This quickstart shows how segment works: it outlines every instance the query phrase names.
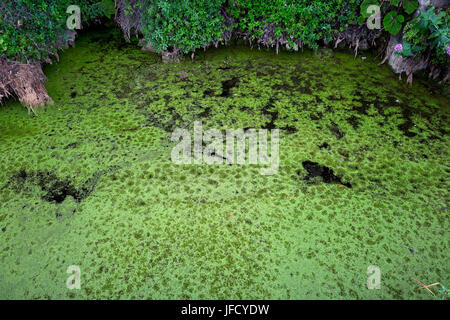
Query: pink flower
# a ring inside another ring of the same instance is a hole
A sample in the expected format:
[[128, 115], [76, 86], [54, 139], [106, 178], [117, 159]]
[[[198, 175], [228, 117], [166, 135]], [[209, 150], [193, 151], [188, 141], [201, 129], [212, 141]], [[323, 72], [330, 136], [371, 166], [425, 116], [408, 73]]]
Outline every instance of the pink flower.
[[446, 49], [447, 56], [448, 55], [450, 55], [450, 44], [447, 44]]
[[394, 50], [397, 52], [401, 52], [403, 49], [403, 47], [401, 43], [400, 43], [396, 45], [395, 44]]

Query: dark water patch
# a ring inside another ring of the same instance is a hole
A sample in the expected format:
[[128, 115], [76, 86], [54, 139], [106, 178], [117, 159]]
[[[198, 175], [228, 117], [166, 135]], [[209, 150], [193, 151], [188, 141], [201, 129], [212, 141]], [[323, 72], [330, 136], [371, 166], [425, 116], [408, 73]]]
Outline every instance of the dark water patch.
[[220, 96], [223, 97], [230, 97], [231, 95], [231, 89], [236, 86], [239, 82], [240, 81], [239, 77], [233, 77], [233, 78], [222, 82], [222, 92]]
[[[438, 128], [439, 134], [440, 132], [441, 137], [446, 135], [450, 134], [450, 131], [447, 130], [443, 128]], [[442, 118], [446, 119], [445, 117]], [[444, 123], [446, 123], [445, 121], [447, 120], [445, 120]]]
[[[28, 173], [24, 170], [20, 170], [20, 171], [13, 175], [12, 180], [13, 181], [17, 182], [18, 185], [23, 186], [26, 181], [27, 177], [28, 177]], [[10, 182], [4, 187], [6, 187], [11, 183], [11, 179]]]
[[362, 105], [360, 106], [354, 106], [352, 109], [358, 113], [358, 114], [367, 116], [368, 114], [367, 112], [370, 106], [369, 102], [361, 101]]
[[[442, 141], [442, 137], [441, 137], [434, 135], [429, 135], [427, 139], [431, 141], [436, 140]], [[444, 133], [443, 135], [447, 134], [448, 133]]]
[[132, 127], [134, 128], [129, 128], [121, 130], [124, 132], [134, 132], [140, 129], [140, 127]]
[[261, 128], [264, 129], [271, 130], [276, 128], [275, 126], [275, 122], [278, 118], [278, 110], [273, 110], [273, 101], [274, 100], [270, 99], [268, 104], [264, 106], [262, 110], [262, 114], [266, 115], [269, 119], [268, 122]]
[[372, 102], [364, 100], [360, 95], [358, 100], [361, 104], [361, 106], [355, 106], [353, 107], [353, 111], [356, 111], [358, 114], [368, 116], [368, 111], [370, 107]]
[[130, 86], [126, 83], [120, 83], [118, 86], [117, 84], [115, 89], [113, 89], [113, 92], [118, 99], [124, 99], [128, 97], [131, 91], [131, 90]]
[[334, 101], [338, 101], [342, 99], [337, 98], [335, 94], [330, 94], [332, 95], [328, 96], [328, 100]]
[[215, 95], [215, 91], [211, 89], [206, 89], [203, 93], [203, 97], [210, 97]]
[[203, 109], [201, 113], [198, 114], [198, 116], [203, 118], [207, 118], [209, 117], [211, 112], [211, 107], [209, 106], [207, 106], [202, 108]]
[[64, 201], [67, 196], [72, 196], [77, 202], [82, 201], [83, 197], [77, 189], [73, 186], [69, 180], [60, 180], [54, 175], [50, 173], [39, 172], [37, 173], [38, 183], [42, 190], [47, 192], [43, 197], [43, 199], [49, 202], [53, 202], [60, 203]]
[[347, 121], [353, 128], [353, 129], [357, 130], [359, 126], [359, 119], [354, 115], [353, 115], [348, 118], [347, 117]]
[[168, 120], [164, 117], [157, 119], [155, 124], [162, 129], [167, 132], [173, 132], [178, 126], [176, 124], [182, 120], [180, 115], [176, 112], [175, 108], [171, 107], [169, 107], [166, 111], [169, 115]]
[[[175, 119], [170, 119], [168, 115], [169, 120], [165, 119], [164, 114], [161, 114], [161, 112], [156, 113], [151, 111], [144, 107], [140, 107], [142, 108], [139, 108], [140, 112], [145, 118], [145, 120], [141, 123], [141, 127], [154, 127], [159, 128], [167, 132], [173, 132], [173, 131], [175, 124]], [[177, 117], [179, 117], [177, 113]], [[173, 112], [173, 107], [172, 110]]]
[[69, 179], [60, 178], [53, 173], [46, 171], [27, 172], [24, 170], [20, 170], [20, 171], [12, 175], [7, 184], [3, 188], [11, 187], [14, 190], [18, 192], [22, 191], [25, 187], [26, 182], [39, 186], [46, 194], [42, 197], [45, 201], [59, 203], [64, 201], [68, 196], [72, 196], [76, 202], [80, 202], [86, 198], [91, 194], [95, 187], [101, 174], [102, 173], [96, 173], [83, 184], [80, 188], [76, 188]]
[[312, 113], [309, 115], [311, 120], [315, 121], [320, 120], [322, 119], [323, 115], [323, 113], [322, 112], [318, 112], [316, 113]]
[[199, 116], [203, 118], [208, 118], [212, 109], [210, 106], [206, 106], [196, 101], [187, 106], [187, 111], [179, 111], [171, 104], [169, 104], [170, 100], [170, 96], [166, 95], [165, 97], [166, 103], [164, 110], [150, 110], [143, 106], [139, 107], [138, 109], [141, 115], [145, 117], [144, 123], [141, 123], [141, 127], [154, 127], [159, 128], [168, 133], [173, 132], [176, 128], [188, 129]]
[[271, 64], [262, 62], [259, 62], [257, 67], [259, 71], [257, 72], [263, 72], [263, 75], [266, 76], [273, 76], [274, 74], [279, 72], [279, 69], [278, 69]]
[[366, 98], [365, 96], [370, 96], [369, 94], [365, 95], [360, 92], [361, 91], [356, 91], [355, 93], [356, 101], [360, 102], [361, 106], [354, 106], [352, 111], [356, 111], [358, 114], [368, 116], [368, 111], [371, 106], [372, 106], [377, 110], [380, 115], [385, 116], [386, 120], [387, 120], [386, 116], [385, 115], [384, 108], [386, 108], [386, 106], [392, 106], [396, 105], [395, 100], [393, 101], [384, 102], [377, 100], [371, 100]]
[[79, 144], [78, 142], [74, 142], [72, 143], [71, 143], [65, 146], [64, 148], [65, 150], [73, 148], [76, 148]]
[[305, 94], [311, 95], [313, 93], [311, 89], [311, 83], [309, 80], [298, 75], [294, 75], [290, 78], [293, 83], [294, 84], [292, 88], [298, 92]]
[[247, 72], [248, 71], [254, 69], [254, 66], [251, 59], [244, 68]]
[[281, 83], [283, 84], [276, 84], [272, 86], [272, 89], [279, 91], [286, 91], [290, 90], [291, 87], [285, 83]]
[[[99, 47], [100, 50], [106, 52], [111, 49], [121, 50], [127, 47], [135, 49], [136, 43], [133, 41], [127, 42], [119, 30], [114, 29], [114, 30], [109, 29], [103, 26], [94, 26], [96, 27], [84, 29], [83, 33], [87, 33], [89, 37], [89, 32], [95, 34], [95, 36], [90, 36], [89, 41]], [[100, 35], [97, 31], [103, 32]]]
[[226, 70], [230, 70], [236, 68], [228, 65], [224, 65], [226, 66], [220, 66], [216, 69], [219, 70], [223, 70], [221, 71]]
[[147, 108], [147, 105], [143, 105], [138, 108], [141, 114], [145, 117], [145, 121], [140, 125], [143, 127], [150, 127], [150, 126], [159, 128], [167, 132], [173, 132], [176, 128], [181, 127], [182, 117], [177, 111], [170, 103], [172, 99], [171, 95], [165, 94], [163, 98], [165, 102], [165, 110], [152, 111]]
[[210, 155], [219, 159], [223, 161], [224, 164], [227, 164], [231, 166], [232, 164], [232, 160], [230, 163], [227, 158], [220, 154], [217, 154], [214, 150]]
[[398, 125], [398, 129], [403, 132], [404, 135], [408, 137], [415, 137], [417, 134], [413, 132], [410, 131], [411, 128], [414, 127], [414, 123], [408, 118], [403, 124]]
[[341, 131], [337, 124], [333, 122], [328, 127], [331, 132], [338, 140], [344, 137], [345, 135], [345, 133]]
[[[416, 102], [411, 98], [406, 98], [406, 100], [398, 99], [394, 98], [395, 94], [393, 93], [389, 98], [388, 96], [387, 102], [379, 105], [377, 103], [376, 106], [380, 114], [385, 115], [385, 121], [388, 122], [389, 121], [388, 116], [383, 113], [383, 108], [387, 106], [393, 106], [398, 107], [399, 111], [398, 112], [403, 117], [404, 122], [396, 127], [407, 137], [413, 137], [417, 136], [417, 133], [410, 131], [415, 125], [412, 119], [417, 115], [422, 118], [428, 123], [432, 122], [434, 111], [431, 107], [427, 107], [425, 102], [420, 105], [427, 108], [420, 108], [416, 107], [417, 100]], [[418, 128], [421, 133], [424, 129]]]
[[[308, 181], [316, 177], [322, 177], [323, 182], [333, 184], [340, 184], [345, 186], [349, 188], [353, 188], [352, 187], [351, 183], [343, 183], [340, 177], [335, 175], [333, 170], [325, 166], [323, 166], [315, 162], [309, 161], [302, 161], [303, 168], [309, 173], [302, 180]], [[300, 170], [298, 170], [296, 174], [300, 175]]]
[[293, 126], [290, 125], [286, 125], [280, 128], [280, 129], [284, 131], [285, 133], [289, 134], [293, 134], [297, 132], [297, 128]]

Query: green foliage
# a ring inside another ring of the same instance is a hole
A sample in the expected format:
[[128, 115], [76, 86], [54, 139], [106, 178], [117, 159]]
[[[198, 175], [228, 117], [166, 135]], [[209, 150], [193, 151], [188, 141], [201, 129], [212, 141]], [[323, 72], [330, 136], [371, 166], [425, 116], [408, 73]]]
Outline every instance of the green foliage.
[[404, 0], [403, 3], [403, 7], [405, 11], [407, 14], [411, 14], [417, 10], [418, 6], [418, 1], [416, 0]]
[[[446, 12], [435, 13], [433, 7], [412, 20], [412, 14], [417, 8], [418, 0], [326, 0], [315, 1], [303, 0], [164, 0], [122, 0], [120, 3], [127, 14], [132, 14], [135, 9], [140, 11], [140, 20], [138, 24], [145, 40], [159, 52], [164, 51], [189, 52], [223, 39], [224, 32], [236, 31], [255, 41], [267, 46], [273, 45], [277, 42], [286, 43], [288, 48], [297, 50], [298, 44], [316, 48], [320, 40], [331, 40], [335, 33], [346, 30], [350, 24], [364, 23], [373, 12], [366, 11], [370, 5], [379, 5], [384, 18], [383, 25], [385, 30], [396, 36], [405, 27], [402, 56], [416, 56], [432, 49], [434, 59], [443, 65], [449, 59], [444, 47], [449, 43], [448, 30], [448, 20]], [[83, 25], [99, 17], [114, 17], [116, 0], [14, 0], [0, 2], [0, 56], [6, 56], [12, 60], [24, 61], [33, 60], [44, 60], [56, 52], [58, 44], [62, 42], [68, 16], [67, 7], [74, 4], [80, 6]]]
[[364, 0], [361, 5], [360, 7], [361, 9], [361, 17], [366, 18], [370, 17], [373, 14], [367, 9], [372, 5], [379, 5], [379, 1], [377, 0]]
[[440, 284], [441, 288], [440, 287], [439, 292], [437, 298], [439, 300], [450, 300], [450, 292], [447, 287], [446, 287], [442, 284]]
[[383, 25], [385, 29], [390, 33], [394, 35], [399, 33], [405, 20], [405, 16], [408, 16], [415, 12], [418, 7], [418, 0], [394, 0], [388, 1], [368, 0], [364, 0], [361, 4], [360, 8], [361, 10], [361, 15], [358, 20], [359, 24], [365, 23], [368, 17], [370, 17], [372, 13], [368, 12], [368, 7], [371, 5], [375, 5], [379, 6], [384, 13]]
[[[213, 41], [221, 41], [223, 32], [237, 29], [247, 34], [253, 39], [259, 39], [263, 36], [267, 27], [273, 28], [273, 35], [264, 43], [268, 45], [272, 42], [282, 38], [288, 42], [291, 48], [294, 47], [293, 39], [298, 39], [304, 44], [317, 48], [317, 41], [323, 39], [330, 40], [333, 32], [345, 30], [349, 23], [356, 23], [357, 11], [360, 0], [346, 0], [316, 1], [298, 0], [287, 2], [283, 0], [209, 0], [195, 1], [179, 0], [175, 1], [163, 0], [137, 0], [138, 8], [143, 9], [142, 22], [142, 31], [146, 40], [159, 51], [172, 49], [176, 47], [185, 52], [192, 51]], [[226, 12], [233, 20], [233, 24], [225, 28], [223, 15], [221, 10]]]
[[0, 56], [5, 55], [10, 59], [18, 61], [37, 60], [43, 60], [56, 52], [57, 48], [57, 42], [62, 36], [67, 28], [66, 21], [69, 15], [66, 11], [69, 5], [76, 5], [80, 6], [82, 23], [86, 23], [92, 19], [103, 16], [108, 12], [106, 4], [109, 2], [105, 0], [101, 3], [95, 0], [16, 0], [12, 1], [2, 1], [0, 5]]
[[115, 1], [113, 0], [102, 0], [100, 4], [101, 8], [103, 8], [103, 10], [104, 16], [108, 18], [109, 20], [115, 13]]
[[448, 56], [445, 51], [446, 46], [450, 43], [449, 34], [449, 21], [447, 13], [443, 11], [436, 13], [434, 8], [432, 7], [425, 11], [421, 11], [421, 14], [417, 17], [410, 21], [405, 25], [403, 39], [403, 50], [397, 54], [399, 54], [405, 57], [412, 56], [417, 56], [426, 52], [426, 50], [430, 50], [433, 54], [435, 63], [444, 65], [448, 60]]
[[[258, 40], [264, 36], [263, 43], [269, 45], [281, 39], [288, 43], [291, 48], [296, 47], [295, 40], [314, 48], [318, 46], [317, 41], [324, 39], [331, 40], [333, 33], [344, 30], [351, 24], [356, 22], [360, 0], [338, 0], [322, 1], [296, 0], [288, 2], [281, 0], [201, 0], [194, 1], [186, 0], [126, 0], [122, 2], [127, 14], [131, 14], [133, 9], [140, 10], [141, 21], [139, 21], [140, 29], [148, 43], [158, 51], [181, 51], [186, 53], [216, 41], [221, 41], [224, 31], [239, 30], [248, 35], [251, 39]], [[103, 16], [110, 18], [115, 12], [115, 0], [15, 0], [0, 5], [1, 10], [0, 27], [1, 32], [0, 45], [1, 54], [15, 60], [37, 59], [42, 61], [57, 50], [55, 43], [64, 32], [67, 15], [66, 11], [67, 7], [74, 4], [81, 7], [83, 23], [92, 19]], [[226, 28], [224, 16], [231, 17]], [[267, 28], [271, 28], [270, 36], [264, 35]]]
[[249, 34], [252, 39], [259, 39], [263, 36], [268, 26], [272, 26], [275, 37], [269, 40], [275, 41], [279, 39], [285, 39], [288, 43], [290, 48], [295, 47], [292, 39], [298, 39], [304, 44], [317, 49], [317, 42], [322, 39], [331, 40], [332, 34], [337, 31], [342, 31], [346, 29], [349, 24], [356, 23], [358, 6], [361, 1], [355, 0], [343, 0], [319, 1], [297, 0], [287, 2], [283, 0], [276, 0], [272, 1], [264, 0], [235, 0], [229, 9], [230, 13], [237, 22], [236, 27]]
[[155, 48], [158, 52], [165, 51], [170, 51], [178, 49], [186, 53], [196, 48], [198, 48], [220, 38], [222, 33], [223, 18], [218, 11], [225, 0], [201, 0], [197, 1], [181, 0], [139, 0], [136, 6], [142, 10], [142, 33], [149, 44]]
[[398, 15], [396, 11], [391, 11], [387, 14], [386, 14], [383, 20], [383, 24], [386, 30], [392, 34], [394, 35], [398, 34], [402, 27], [402, 25], [404, 21], [405, 20], [403, 15], [399, 14]]
[[402, 50], [396, 54], [406, 57], [419, 57], [428, 52], [432, 55], [434, 64], [445, 66], [448, 62], [448, 55], [446, 52], [446, 46], [450, 44], [449, 36], [448, 17], [447, 11], [436, 12], [435, 8], [431, 7], [425, 11], [421, 11], [418, 17], [413, 18], [412, 14], [418, 9], [418, 0], [393, 0], [389, 1], [365, 0], [361, 3], [361, 15], [357, 21], [361, 24], [365, 23], [371, 14], [367, 12], [367, 8], [371, 5], [379, 5], [384, 16], [383, 21], [383, 28], [393, 35], [397, 35], [403, 29], [403, 37]]

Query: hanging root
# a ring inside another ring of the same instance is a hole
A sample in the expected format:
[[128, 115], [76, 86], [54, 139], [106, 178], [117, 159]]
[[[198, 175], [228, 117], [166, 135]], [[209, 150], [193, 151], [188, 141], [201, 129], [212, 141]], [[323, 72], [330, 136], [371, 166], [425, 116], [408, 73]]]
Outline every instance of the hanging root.
[[[115, 20], [122, 31], [126, 39], [130, 39], [132, 29], [135, 33], [138, 37], [138, 32], [142, 30], [141, 19], [141, 14], [142, 10], [140, 10], [138, 6], [139, 4], [139, 0], [116, 0], [116, 9]], [[132, 9], [131, 12], [127, 11], [129, 5]]]
[[338, 46], [338, 45], [342, 43], [349, 46], [350, 48], [354, 48], [356, 58], [359, 49], [366, 50], [372, 47], [376, 47], [376, 40], [381, 37], [381, 33], [377, 30], [372, 30], [368, 29], [365, 25], [360, 26], [358, 25], [350, 25], [348, 29], [342, 32], [337, 33], [334, 37], [335, 44], [334, 46], [335, 50]]
[[0, 101], [4, 98], [15, 96], [17, 97], [19, 101], [27, 107], [29, 111], [34, 111], [39, 107], [47, 104], [52, 101], [44, 85], [46, 78], [42, 71], [41, 64], [25, 64], [17, 62], [13, 62], [7, 61], [4, 57], [0, 59]]

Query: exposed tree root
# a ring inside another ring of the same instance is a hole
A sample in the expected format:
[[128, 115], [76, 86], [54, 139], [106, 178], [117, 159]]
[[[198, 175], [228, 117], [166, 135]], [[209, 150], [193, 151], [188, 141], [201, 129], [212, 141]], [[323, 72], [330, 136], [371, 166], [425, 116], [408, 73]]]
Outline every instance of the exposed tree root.
[[[142, 27], [141, 22], [141, 11], [137, 6], [138, 0], [116, 0], [116, 11], [115, 20], [123, 32], [126, 38], [130, 39], [131, 32], [133, 29], [137, 37]], [[130, 14], [127, 14], [128, 4], [131, 6], [132, 10]]]
[[46, 78], [39, 63], [35, 64], [25, 64], [18, 62], [12, 62], [8, 61], [4, 58], [0, 58], [0, 101], [11, 96], [16, 96], [29, 110], [34, 112], [39, 107], [45, 105], [52, 101], [44, 85]]
[[[13, 97], [17, 97], [19, 101], [27, 107], [29, 111], [34, 111], [38, 108], [52, 102], [52, 100], [47, 91], [44, 84], [47, 80], [42, 70], [42, 65], [38, 62], [25, 64], [17, 61], [8, 61], [4, 55], [0, 59], [0, 104], [4, 98]], [[74, 44], [77, 32], [72, 30], [67, 30], [56, 39], [56, 48], [61, 49], [67, 48]], [[49, 52], [50, 55], [54, 56], [57, 61], [60, 61], [57, 52]], [[52, 61], [49, 57], [44, 60], [45, 63], [52, 64]]]
[[395, 73], [399, 74], [400, 81], [402, 73], [406, 74], [408, 84], [412, 84], [413, 80], [413, 73], [423, 70], [429, 70], [428, 77], [435, 80], [442, 77], [441, 83], [449, 83], [450, 78], [449, 73], [450, 71], [448, 66], [445, 68], [440, 68], [432, 64], [431, 57], [429, 53], [422, 56], [418, 59], [414, 57], [410, 57], [404, 58], [400, 55], [396, 54], [394, 48], [397, 43], [401, 42], [399, 36], [397, 37], [392, 36], [386, 49], [385, 50], [385, 56], [380, 63], [381, 64], [388, 62], [390, 66]]
[[[370, 48], [374, 48], [381, 45], [384, 40], [379, 30], [372, 30], [368, 29], [365, 25], [350, 25], [346, 31], [340, 32], [334, 36], [335, 45], [334, 46], [335, 50], [342, 43], [354, 49], [356, 58], [359, 49], [366, 50]], [[380, 38], [379, 45], [375, 42]]]

